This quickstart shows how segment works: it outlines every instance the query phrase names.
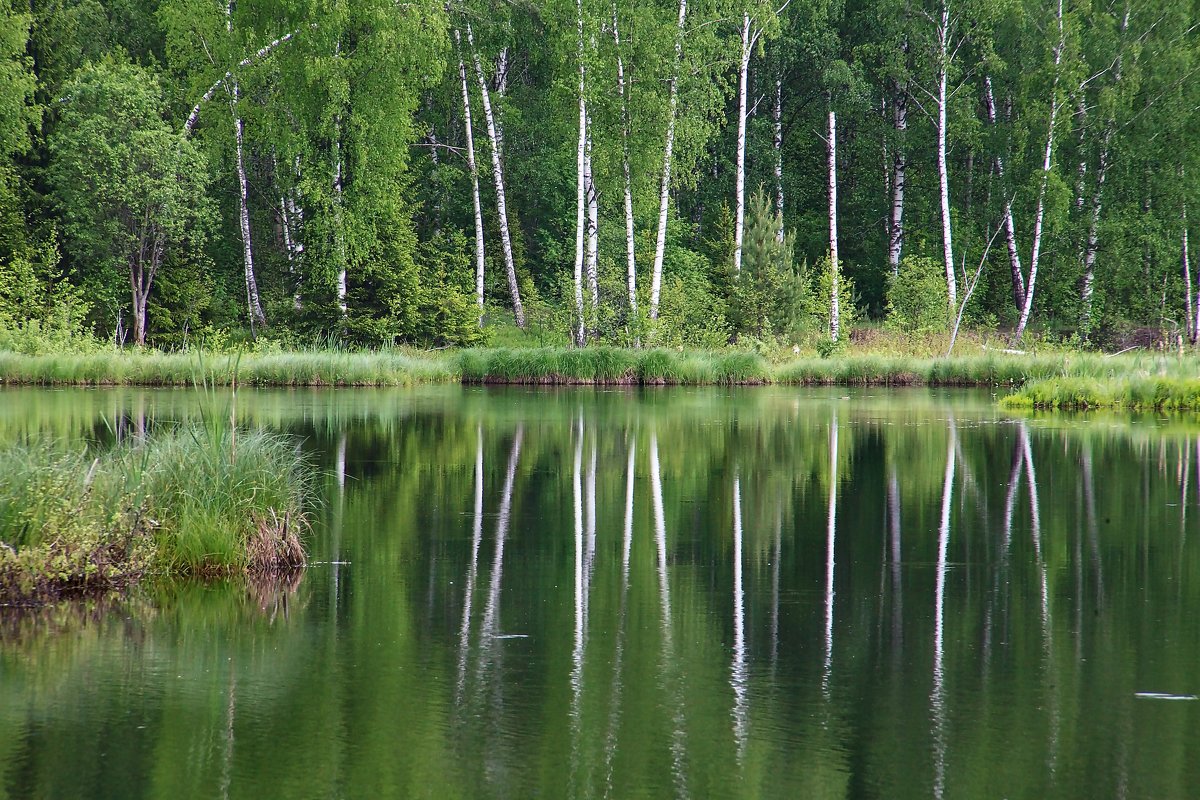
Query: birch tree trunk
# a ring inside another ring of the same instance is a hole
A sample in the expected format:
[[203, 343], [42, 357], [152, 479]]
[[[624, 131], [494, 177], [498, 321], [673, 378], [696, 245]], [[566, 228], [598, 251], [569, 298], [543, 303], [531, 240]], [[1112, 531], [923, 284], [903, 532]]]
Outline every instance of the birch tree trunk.
[[[1116, 125], [1115, 114], [1110, 111], [1102, 137], [1096, 175], [1096, 184], [1092, 199], [1090, 219], [1084, 254], [1084, 267], [1081, 288], [1081, 314], [1080, 327], [1085, 341], [1090, 335], [1092, 323], [1096, 255], [1098, 251], [1099, 230], [1103, 201], [1103, 190], [1108, 171], [1112, 140]], [[1118, 86], [1122, 79], [1124, 46], [1131, 10], [1127, 0], [1119, 30], [1121, 42], [1113, 69], [1113, 87]]]
[[[902, 253], [904, 235], [903, 218], [906, 183], [907, 162], [905, 137], [907, 129], [908, 107], [907, 89], [900, 86], [898, 82], [893, 82], [892, 121], [897, 140], [893, 148], [891, 170], [891, 210], [889, 224], [888, 261], [893, 277], [897, 276]], [[902, 47], [907, 51], [907, 40]]]
[[239, 224], [243, 247], [244, 275], [249, 316], [252, 330], [255, 324], [265, 327], [266, 321], [261, 304], [254, 270], [251, 231], [248, 207], [248, 188], [243, 154], [244, 122], [237, 112], [236, 107], [240, 97], [238, 83], [234, 81], [231, 87], [231, 102], [230, 106], [234, 121], [236, 165], [239, 190]]
[[1186, 324], [1187, 335], [1190, 343], [1195, 345], [1200, 331], [1198, 324], [1200, 320], [1196, 315], [1196, 310], [1200, 303], [1200, 296], [1193, 302], [1193, 288], [1190, 261], [1187, 208], [1185, 203], [1181, 213], [1182, 230], [1181, 235], [1181, 265], [1185, 287], [1185, 298], [1187, 319]]
[[[236, 164], [239, 189], [239, 226], [243, 245], [244, 275], [249, 316], [252, 332], [256, 323], [261, 326], [267, 323], [261, 306], [253, 264], [252, 240], [248, 209], [248, 195], [246, 174], [243, 155], [244, 123], [238, 112], [238, 105], [240, 98], [239, 84], [236, 79], [229, 82], [230, 109], [234, 124]], [[225, 7], [225, 15], [227, 35], [232, 39], [232, 22], [233, 4], [232, 0], [227, 0]]]
[[773, 108], [773, 134], [775, 193], [775, 211], [778, 222], [776, 232], [776, 241], [780, 243], [784, 242], [785, 228], [783, 220], [784, 204], [782, 151], [783, 136], [782, 121], [782, 78], [778, 74], [775, 81], [775, 94]]
[[[1003, 225], [1009, 258], [1014, 306], [1019, 311], [1023, 309], [1025, 301], [1025, 289], [1024, 272], [1021, 262], [1010, 195], [1005, 184], [1005, 166], [1002, 154], [997, 153], [993, 159], [993, 168], [1000, 179], [1004, 200]], [[997, 113], [992, 84], [990, 76], [984, 76], [984, 104], [988, 122], [994, 127], [997, 123]]]
[[741, 269], [744, 232], [745, 198], [745, 174], [748, 78], [748, 70], [751, 52], [751, 20], [748, 12], [744, 12], [741, 39], [741, 52], [739, 72], [739, 94], [735, 194], [735, 216], [734, 273], [739, 274]]
[[480, 326], [483, 320], [485, 265], [484, 227], [482, 214], [477, 162], [475, 156], [473, 126], [467, 73], [461, 50], [461, 33], [456, 27], [453, 31], [457, 55], [464, 116], [464, 128], [466, 144], [466, 154], [472, 189], [475, 242], [475, 290]]
[[578, 129], [576, 162], [577, 172], [576, 225], [576, 240], [573, 276], [577, 321], [574, 337], [576, 346], [583, 346], [586, 340], [585, 320], [583, 298], [583, 270], [585, 254], [586, 168], [587, 112], [585, 94], [586, 67], [584, 62], [582, 0], [577, 0], [577, 31], [578, 35], [577, 52], [579, 73], [578, 94]]
[[1103, 188], [1107, 175], [1112, 129], [1109, 125], [1102, 136], [1101, 150], [1096, 173], [1096, 187], [1092, 197], [1090, 218], [1084, 253], [1084, 269], [1081, 290], [1081, 317], [1080, 326], [1085, 341], [1091, 333], [1094, 287], [1095, 262], [1098, 249], [1098, 237], [1103, 201]]
[[339, 114], [335, 119], [335, 132], [333, 146], [333, 183], [335, 226], [335, 241], [339, 267], [336, 284], [336, 301], [341, 316], [344, 320], [348, 313], [347, 290], [347, 254], [344, 230], [343, 166], [341, 142], [341, 118]]
[[613, 32], [616, 54], [616, 62], [618, 89], [621, 111], [622, 163], [624, 186], [624, 208], [626, 235], [627, 286], [631, 316], [636, 318], [637, 310], [637, 291], [635, 241], [635, 228], [633, 211], [629, 140], [631, 126], [618, 22], [617, 6], [614, 1], [612, 8]]
[[483, 72], [480, 58], [475, 46], [471, 24], [466, 25], [468, 44], [472, 52], [472, 59], [481, 94], [481, 98], [490, 144], [493, 178], [497, 200], [497, 207], [502, 249], [508, 284], [513, 305], [514, 320], [520, 329], [526, 328], [526, 320], [521, 300], [513, 255], [510, 231], [508, 222], [504, 174], [501, 156], [501, 147], [496, 120], [490, 100], [490, 92]]
[[294, 175], [296, 183], [287, 193], [285, 200], [286, 216], [290, 238], [289, 269], [293, 276], [294, 285], [293, 292], [293, 305], [295, 310], [301, 310], [303, 306], [301, 292], [303, 277], [305, 248], [303, 238], [304, 211], [298, 186], [300, 179], [300, 155], [294, 158]]
[[947, 121], [950, 15], [949, 1], [943, 0], [941, 22], [938, 32], [939, 47], [937, 113], [937, 162], [943, 236], [943, 254], [947, 285], [949, 310], [952, 316], [957, 310], [957, 290], [952, 241], [952, 228], [947, 157]]
[[594, 176], [592, 156], [592, 127], [590, 113], [587, 117], [585, 152], [585, 198], [587, 209], [586, 275], [591, 303], [589, 313], [590, 337], [595, 338], [598, 334], [598, 312], [600, 300], [598, 281], [598, 196]]
[[651, 320], [657, 320], [658, 316], [661, 288], [661, 279], [667, 229], [669, 194], [671, 174], [671, 162], [678, 105], [678, 82], [682, 59], [682, 49], [687, 9], [687, 0], [680, 0], [677, 27], [674, 48], [674, 63], [672, 72], [668, 82], [668, 114], [660, 188], [658, 226], [652, 272], [649, 316]]
[[1044, 221], [1045, 200], [1051, 168], [1056, 129], [1057, 114], [1059, 107], [1058, 88], [1060, 80], [1060, 67], [1065, 43], [1065, 34], [1063, 0], [1058, 0], [1056, 15], [1059, 37], [1054, 52], [1054, 77], [1052, 82], [1050, 108], [1046, 141], [1042, 166], [1042, 172], [1035, 214], [1033, 238], [1028, 279], [1025, 283], [1024, 299], [1018, 324], [1014, 334], [1014, 342], [1021, 338], [1027, 325], [1031, 311], [1035, 291]]
[[827, 155], [828, 159], [829, 247], [831, 277], [830, 320], [829, 330], [831, 339], [836, 342], [839, 338], [840, 318], [840, 303], [839, 292], [840, 264], [838, 248], [837, 209], [836, 115], [830, 100], [828, 115]]

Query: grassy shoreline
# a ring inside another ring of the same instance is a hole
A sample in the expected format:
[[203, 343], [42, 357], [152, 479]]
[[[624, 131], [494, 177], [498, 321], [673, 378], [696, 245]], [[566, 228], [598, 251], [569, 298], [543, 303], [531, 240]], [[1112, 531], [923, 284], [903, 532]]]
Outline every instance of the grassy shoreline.
[[591, 347], [587, 348], [494, 348], [423, 353], [390, 351], [370, 352], [304, 351], [201, 358], [198, 354], [118, 351], [86, 354], [36, 355], [0, 352], [0, 385], [93, 386], [194, 386], [199, 374], [206, 384], [293, 387], [384, 387], [439, 383], [562, 385], [736, 385], [991, 386], [1019, 387], [1030, 381], [1086, 379], [1101, 383], [1122, 379], [1168, 378], [1185, 382], [1200, 374], [1200, 357], [1142, 353], [1113, 356], [1076, 352], [1037, 354], [987, 353], [946, 358], [858, 353], [830, 357], [796, 356], [774, 363], [754, 353], [735, 350], [712, 352]]
[[276, 434], [209, 424], [184, 426], [129, 440], [94, 454], [56, 442], [17, 442], [0, 446], [0, 604], [40, 603], [58, 598], [125, 588], [146, 576], [203, 577], [274, 573], [302, 568], [306, 559], [300, 536], [307, 524], [304, 505], [308, 482], [291, 444]]

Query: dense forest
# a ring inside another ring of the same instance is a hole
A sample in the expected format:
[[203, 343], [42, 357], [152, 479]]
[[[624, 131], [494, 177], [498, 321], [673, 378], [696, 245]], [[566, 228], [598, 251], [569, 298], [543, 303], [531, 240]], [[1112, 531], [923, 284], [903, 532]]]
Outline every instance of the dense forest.
[[1189, 207], [1200, 202], [1200, 2], [1191, 0], [667, 0], [548, 0], [506, 3], [361, 0], [29, 0], [0, 8], [0, 330], [171, 347], [263, 335], [284, 342], [470, 344], [486, 340], [776, 346], [843, 339], [856, 322], [874, 318], [906, 330], [944, 330], [957, 324], [1088, 342], [1138, 325], [1197, 340], [1200, 301], [1189, 255]]

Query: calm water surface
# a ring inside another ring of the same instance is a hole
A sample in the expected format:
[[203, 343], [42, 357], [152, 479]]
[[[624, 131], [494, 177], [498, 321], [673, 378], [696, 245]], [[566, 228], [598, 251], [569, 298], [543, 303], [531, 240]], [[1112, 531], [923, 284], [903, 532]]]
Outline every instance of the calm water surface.
[[[296, 582], [144, 587], [125, 599], [28, 615], [0, 613], [0, 795], [14, 797], [306, 798], [455, 797], [1184, 798], [1200, 793], [1200, 681], [1200, 423], [1124, 416], [1011, 418], [996, 411], [990, 393], [820, 390], [538, 390], [447, 387], [406, 391], [240, 392], [240, 421], [292, 434], [318, 477], [310, 566]], [[197, 413], [198, 398], [188, 391], [0, 391], [0, 437], [52, 436], [102, 442]]]

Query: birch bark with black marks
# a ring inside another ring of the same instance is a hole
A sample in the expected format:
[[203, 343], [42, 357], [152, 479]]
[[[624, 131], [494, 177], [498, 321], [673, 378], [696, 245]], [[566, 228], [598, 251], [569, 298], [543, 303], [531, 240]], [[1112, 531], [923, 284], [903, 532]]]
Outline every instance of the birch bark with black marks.
[[744, 12], [741, 36], [741, 47], [739, 67], [739, 90], [735, 188], [735, 231], [734, 254], [734, 271], [737, 275], [741, 270], [744, 233], [745, 199], [745, 174], [748, 86], [748, 75], [753, 39], [751, 33], [751, 19], [748, 12]]
[[468, 22], [466, 26], [468, 45], [472, 52], [472, 60], [480, 90], [482, 104], [490, 145], [492, 165], [502, 249], [509, 289], [513, 305], [514, 318], [518, 327], [523, 329], [527, 326], [520, 294], [513, 254], [510, 230], [508, 221], [504, 173], [501, 155], [501, 143], [498, 132], [497, 122], [490, 99], [490, 92], [475, 45], [471, 26]]
[[1190, 263], [1189, 240], [1187, 207], [1185, 202], [1181, 212], [1181, 267], [1185, 286], [1186, 320], [1186, 330], [1190, 344], [1195, 344], [1200, 333], [1200, 320], [1197, 316], [1197, 311], [1200, 307], [1200, 295], [1193, 300], [1193, 287]]
[[466, 68], [461, 49], [461, 34], [458, 28], [454, 28], [453, 33], [457, 55], [463, 107], [466, 154], [472, 189], [473, 212], [475, 241], [475, 292], [480, 326], [483, 322], [485, 259], [484, 227], [482, 214], [478, 172], [478, 167], [475, 156], [473, 125], [468, 78]]
[[[898, 81], [892, 81], [892, 123], [896, 138], [891, 155], [890, 185], [891, 191], [891, 209], [888, 228], [888, 260], [893, 278], [897, 275], [902, 254], [904, 234], [903, 219], [907, 171], [906, 136], [908, 121], [908, 89], [900, 85]], [[902, 48], [907, 54], [908, 44], [906, 39]]]
[[830, 98], [828, 113], [827, 149], [828, 181], [829, 254], [831, 275], [830, 316], [829, 330], [832, 341], [838, 341], [840, 324], [840, 304], [839, 291], [840, 264], [838, 246], [837, 211], [837, 148], [836, 137], [837, 129], [836, 114]]
[[344, 320], [348, 314], [347, 255], [344, 227], [344, 174], [342, 152], [342, 121], [340, 114], [334, 117], [333, 162], [333, 185], [335, 228], [335, 248], [339, 269], [336, 281], [336, 300], [340, 315]]
[[635, 240], [635, 227], [633, 211], [629, 140], [631, 125], [618, 21], [617, 7], [615, 1], [612, 5], [613, 34], [616, 57], [616, 63], [618, 94], [620, 100], [622, 145], [623, 195], [626, 241], [627, 283], [628, 298], [631, 316], [636, 317], [637, 311], [637, 290]]
[[[238, 81], [234, 79], [227, 83], [235, 136], [235, 157], [239, 191], [239, 227], [243, 248], [244, 274], [247, 302], [247, 308], [252, 332], [256, 323], [261, 326], [267, 323], [262, 309], [254, 270], [251, 229], [248, 208], [248, 191], [243, 152], [244, 132], [244, 122], [238, 111], [240, 92]], [[232, 24], [233, 2], [229, 0], [225, 5], [225, 16], [227, 36], [232, 40]]]
[[[1080, 328], [1086, 341], [1091, 332], [1093, 307], [1095, 275], [1095, 265], [1099, 242], [1099, 227], [1103, 204], [1103, 191], [1110, 162], [1112, 141], [1116, 127], [1115, 112], [1110, 111], [1102, 135], [1096, 173], [1096, 182], [1091, 204], [1091, 212], [1083, 259], [1083, 276], [1081, 284], [1081, 307]], [[1127, 0], [1119, 30], [1121, 41], [1113, 67], [1113, 84], [1114, 90], [1121, 82], [1122, 78], [1125, 40], [1131, 12], [1130, 4]]]
[[231, 109], [233, 116], [235, 135], [236, 164], [239, 190], [239, 225], [243, 248], [244, 276], [249, 315], [252, 329], [255, 324], [266, 326], [266, 320], [261, 303], [254, 268], [251, 229], [248, 208], [248, 187], [243, 152], [244, 130], [244, 121], [235, 111], [240, 96], [238, 84], [234, 81], [231, 88]]
[[1058, 89], [1060, 81], [1060, 70], [1063, 52], [1066, 44], [1065, 35], [1063, 0], [1058, 0], [1056, 7], [1056, 19], [1059, 37], [1054, 50], [1054, 76], [1051, 89], [1050, 109], [1039, 191], [1035, 213], [1033, 238], [1028, 278], [1025, 283], [1025, 289], [1020, 318], [1013, 337], [1014, 342], [1022, 337], [1029, 319], [1034, 298], [1045, 216], [1045, 202], [1050, 174], [1055, 140], [1057, 114], [1059, 107]]
[[773, 140], [774, 162], [775, 196], [775, 211], [777, 219], [776, 236], [776, 242], [783, 243], [785, 234], [785, 228], [783, 220], [784, 206], [782, 146], [783, 142], [782, 109], [782, 77], [777, 75], [775, 81], [775, 91], [773, 107]]
[[598, 316], [600, 300], [598, 280], [598, 192], [594, 178], [592, 154], [593, 145], [591, 113], [587, 117], [585, 152], [585, 196], [587, 211], [587, 222], [586, 261], [585, 266], [590, 298], [589, 319], [589, 336], [594, 339], [598, 334]]
[[[1025, 287], [1024, 272], [1021, 262], [1012, 206], [1011, 196], [1007, 191], [1005, 180], [1006, 174], [1003, 154], [997, 153], [993, 158], [993, 169], [1000, 180], [1005, 199], [1002, 223], [1009, 257], [1013, 299], [1015, 308], [1019, 311], [1025, 306]], [[990, 75], [984, 78], [984, 107], [989, 124], [995, 127], [997, 123], [997, 114], [992, 82]]]
[[576, 190], [576, 235], [573, 277], [576, 311], [577, 316], [574, 337], [576, 346], [583, 346], [586, 341], [585, 317], [583, 297], [583, 271], [585, 256], [586, 195], [587, 187], [586, 168], [587, 114], [585, 93], [586, 83], [586, 67], [584, 58], [582, 0], [576, 0], [577, 12], [577, 53], [579, 77], [578, 82], [578, 128], [576, 162], [577, 171]]
[[293, 308], [298, 311], [303, 307], [301, 288], [303, 277], [305, 247], [303, 240], [304, 211], [299, 186], [301, 174], [301, 156], [297, 155], [294, 160], [294, 184], [285, 194], [281, 201], [281, 205], [284, 211], [286, 242], [288, 249], [289, 272], [293, 281]]
[[943, 258], [947, 285], [949, 310], [952, 315], [957, 310], [957, 285], [953, 254], [951, 208], [950, 203], [947, 149], [948, 75], [950, 63], [950, 32], [951, 20], [949, 0], [943, 0], [941, 21], [937, 31], [938, 39], [938, 83], [936, 132], [937, 144], [937, 163], [943, 239]]
[[652, 268], [649, 318], [657, 321], [660, 301], [662, 269], [665, 251], [669, 204], [669, 193], [671, 177], [671, 163], [678, 106], [678, 82], [681, 69], [683, 40], [687, 13], [687, 0], [680, 0], [678, 18], [674, 48], [674, 64], [668, 83], [668, 113], [660, 187], [658, 224], [654, 257]]

